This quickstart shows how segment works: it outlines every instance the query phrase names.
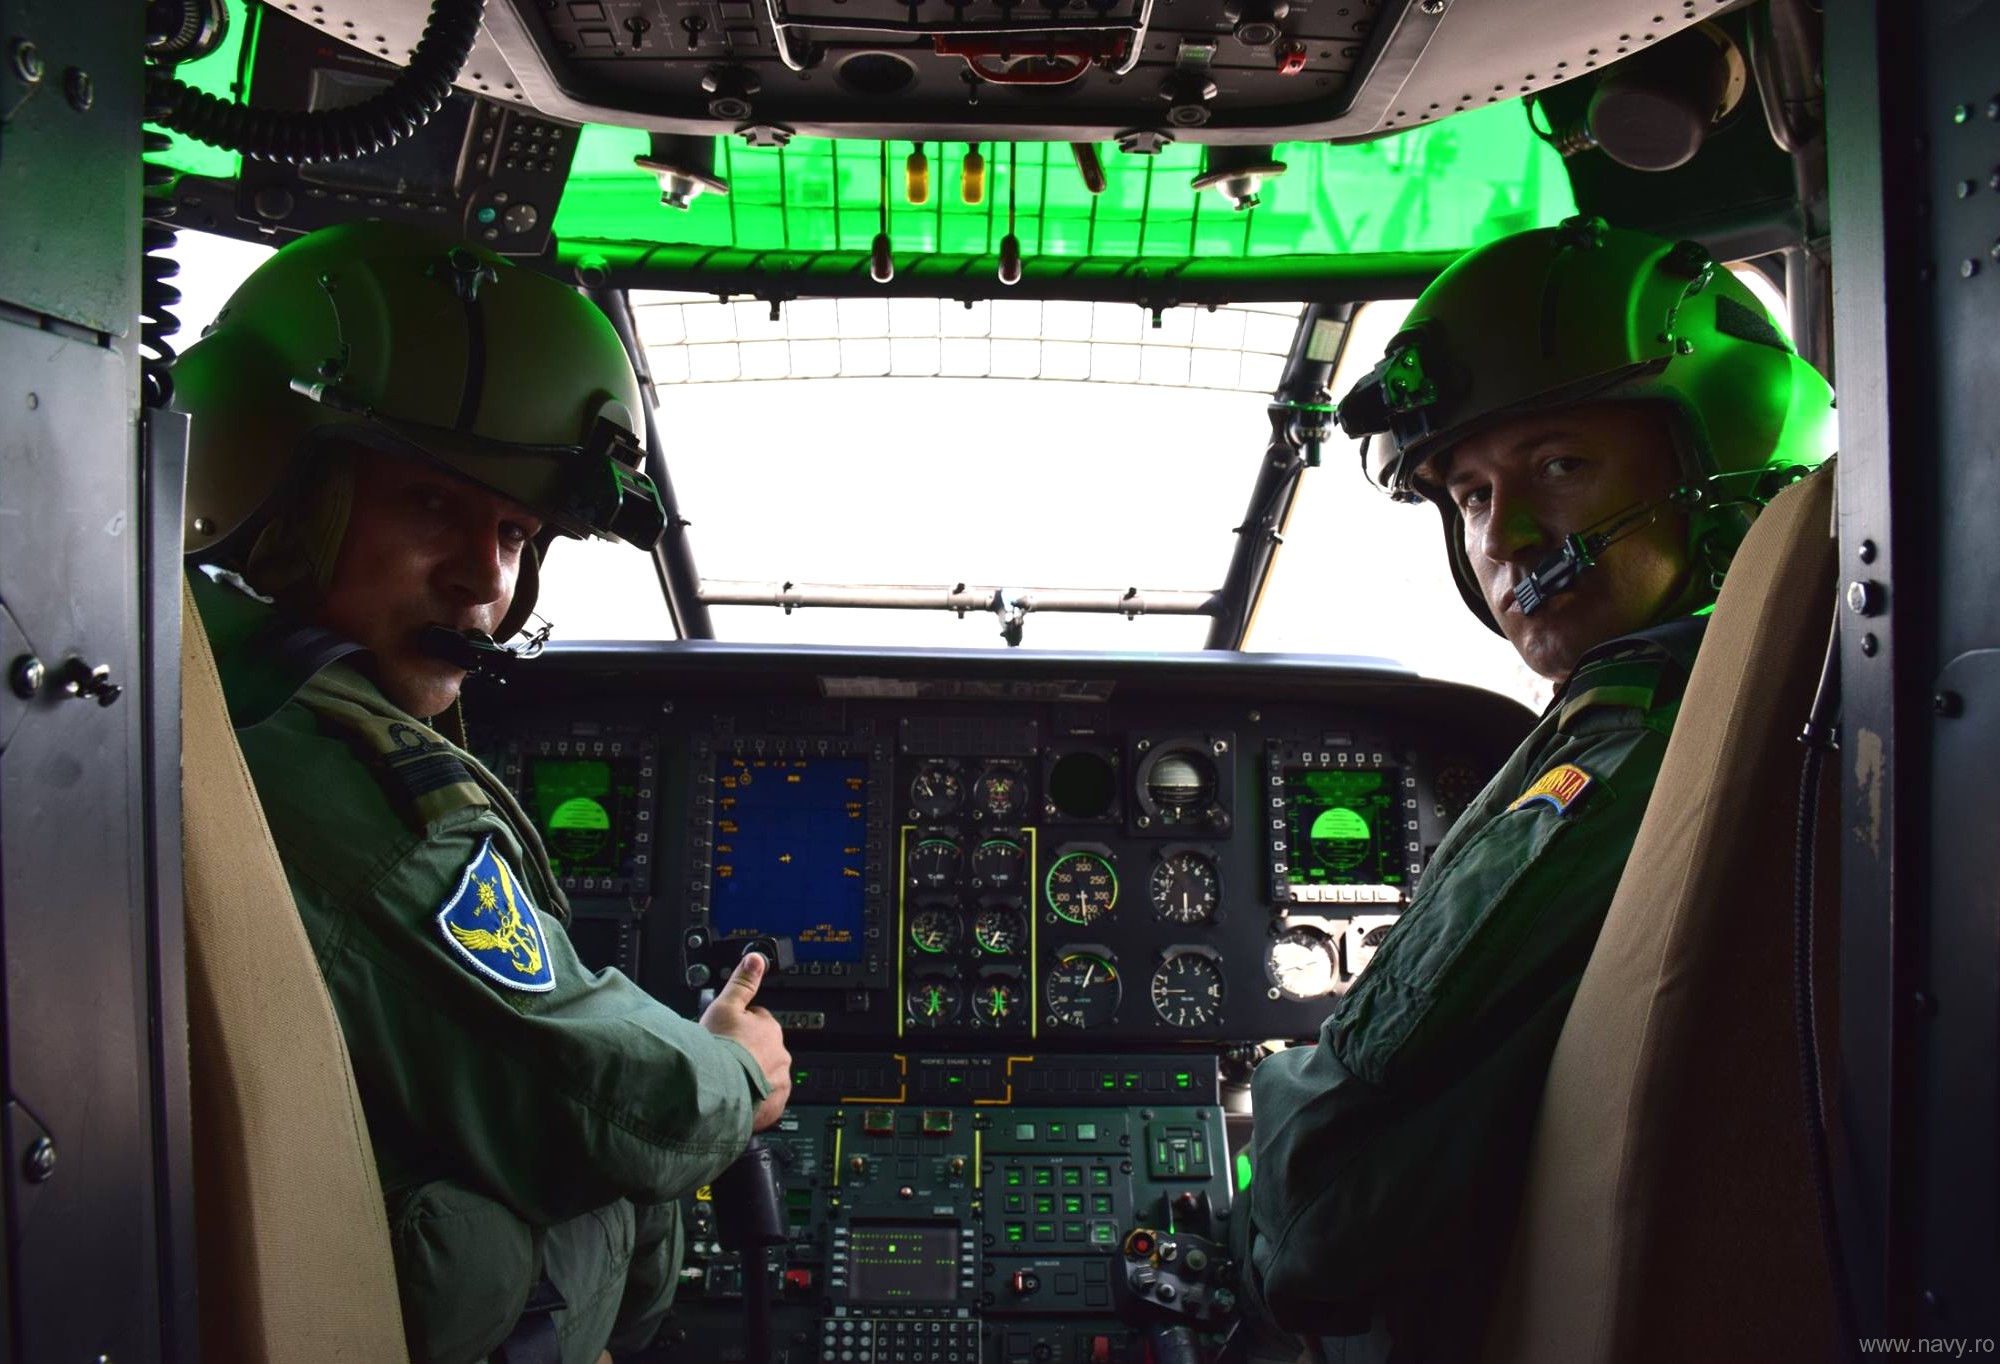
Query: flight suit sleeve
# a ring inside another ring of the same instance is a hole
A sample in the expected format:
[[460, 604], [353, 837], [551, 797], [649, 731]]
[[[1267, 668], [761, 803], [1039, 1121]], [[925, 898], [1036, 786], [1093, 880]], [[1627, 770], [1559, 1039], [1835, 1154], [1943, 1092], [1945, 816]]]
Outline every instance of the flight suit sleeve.
[[1637, 710], [1585, 719], [1541, 747], [1528, 764], [1530, 778], [1571, 764], [1589, 775], [1588, 788], [1565, 808], [1540, 799], [1513, 809], [1510, 793], [1499, 793], [1483, 826], [1439, 861], [1366, 971], [1325, 1022], [1316, 1045], [1285, 1050], [1267, 1059], [1254, 1074], [1247, 1306], [1266, 1325], [1314, 1335], [1362, 1331], [1386, 1297], [1504, 1250], [1531, 1128], [1554, 1043], [1635, 837], [1666, 741]]
[[521, 851], [504, 824], [483, 811], [467, 810], [386, 851], [373, 867], [352, 868], [322, 839], [310, 855], [286, 856], [287, 869], [344, 1031], [377, 1145], [437, 1152], [450, 1167], [465, 1168], [532, 1225], [552, 1225], [623, 1197], [643, 1206], [678, 1196], [710, 1180], [746, 1148], [757, 1103], [770, 1091], [759, 1067], [744, 1048], [680, 1017], [616, 970], [585, 969], [558, 920], [531, 907], [553, 981], [540, 992], [511, 987], [484, 974], [450, 942], [440, 916], [488, 845], [518, 868]]

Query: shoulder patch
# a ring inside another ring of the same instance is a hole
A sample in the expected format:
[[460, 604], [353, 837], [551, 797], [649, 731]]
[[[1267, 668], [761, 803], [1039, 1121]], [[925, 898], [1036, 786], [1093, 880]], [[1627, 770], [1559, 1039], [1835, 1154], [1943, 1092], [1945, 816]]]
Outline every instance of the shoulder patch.
[[1538, 802], [1547, 803], [1560, 815], [1566, 814], [1586, 793], [1594, 779], [1580, 767], [1572, 764], [1562, 764], [1548, 771], [1506, 808], [1510, 812]]
[[535, 909], [520, 878], [493, 847], [490, 835], [464, 870], [459, 886], [440, 908], [434, 920], [449, 950], [477, 974], [510, 989], [539, 994], [555, 989], [553, 966]]

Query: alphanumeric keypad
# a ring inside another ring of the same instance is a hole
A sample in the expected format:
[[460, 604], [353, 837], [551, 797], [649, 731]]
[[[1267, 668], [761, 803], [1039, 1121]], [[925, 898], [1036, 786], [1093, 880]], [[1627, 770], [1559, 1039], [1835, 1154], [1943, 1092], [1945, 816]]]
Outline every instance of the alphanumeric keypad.
[[980, 1341], [978, 1323], [971, 1320], [946, 1319], [835, 1318], [826, 1320], [821, 1327], [821, 1364], [978, 1364]]

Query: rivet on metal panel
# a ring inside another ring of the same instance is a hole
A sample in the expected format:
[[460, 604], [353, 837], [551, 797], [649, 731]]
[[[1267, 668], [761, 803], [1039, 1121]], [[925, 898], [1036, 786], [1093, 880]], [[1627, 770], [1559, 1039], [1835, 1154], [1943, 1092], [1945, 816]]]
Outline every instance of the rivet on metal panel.
[[1845, 601], [1850, 610], [1859, 615], [1866, 616], [1874, 615], [1881, 609], [1879, 585], [1871, 581], [1857, 580], [1850, 582], [1845, 591]]
[[1876, 636], [1871, 633], [1864, 633], [1860, 641], [1860, 648], [1864, 657], [1873, 657], [1879, 652], [1879, 643]]
[[23, 1173], [30, 1182], [37, 1183], [46, 1182], [54, 1173], [57, 1161], [57, 1153], [53, 1142], [48, 1137], [40, 1137], [33, 1143], [23, 1157]]
[[66, 70], [64, 78], [65, 96], [72, 107], [79, 112], [88, 112], [94, 104], [94, 86], [89, 73], [72, 66]]
[[16, 40], [12, 49], [12, 67], [15, 74], [22, 82], [30, 85], [39, 84], [45, 73], [45, 64], [35, 44], [26, 40]]
[[1980, 267], [1979, 260], [1972, 258], [1962, 260], [1959, 269], [1960, 277], [1966, 279], [1971, 279], [1979, 273]]
[[1963, 714], [1963, 698], [1959, 693], [1948, 690], [1941, 690], [1933, 696], [1933, 710], [1939, 717], [1954, 718]]
[[31, 699], [39, 693], [46, 679], [46, 668], [42, 661], [34, 655], [26, 655], [16, 660], [10, 672], [10, 684], [15, 694], [23, 699]]
[[1976, 182], [1970, 179], [1966, 179], [1958, 182], [1955, 189], [1956, 197], [1961, 200], [1969, 199], [1976, 191], [1977, 187]]
[[1962, 125], [1968, 122], [1972, 115], [1972, 110], [1969, 105], [1961, 103], [1955, 106], [1952, 112], [1952, 120], [1954, 124]]
[[1857, 554], [1860, 561], [1865, 564], [1874, 562], [1877, 555], [1877, 547], [1873, 541], [1865, 539], [1858, 545]]

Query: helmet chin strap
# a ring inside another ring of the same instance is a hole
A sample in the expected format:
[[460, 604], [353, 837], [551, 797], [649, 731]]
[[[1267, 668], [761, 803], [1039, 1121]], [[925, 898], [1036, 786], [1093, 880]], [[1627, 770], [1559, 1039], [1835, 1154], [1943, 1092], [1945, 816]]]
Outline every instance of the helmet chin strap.
[[512, 646], [502, 645], [485, 632], [477, 630], [458, 631], [439, 624], [427, 625], [419, 634], [418, 643], [423, 652], [462, 670], [469, 675], [484, 672], [502, 675], [539, 655], [548, 641], [552, 627], [545, 621], [541, 628], [520, 644]]

